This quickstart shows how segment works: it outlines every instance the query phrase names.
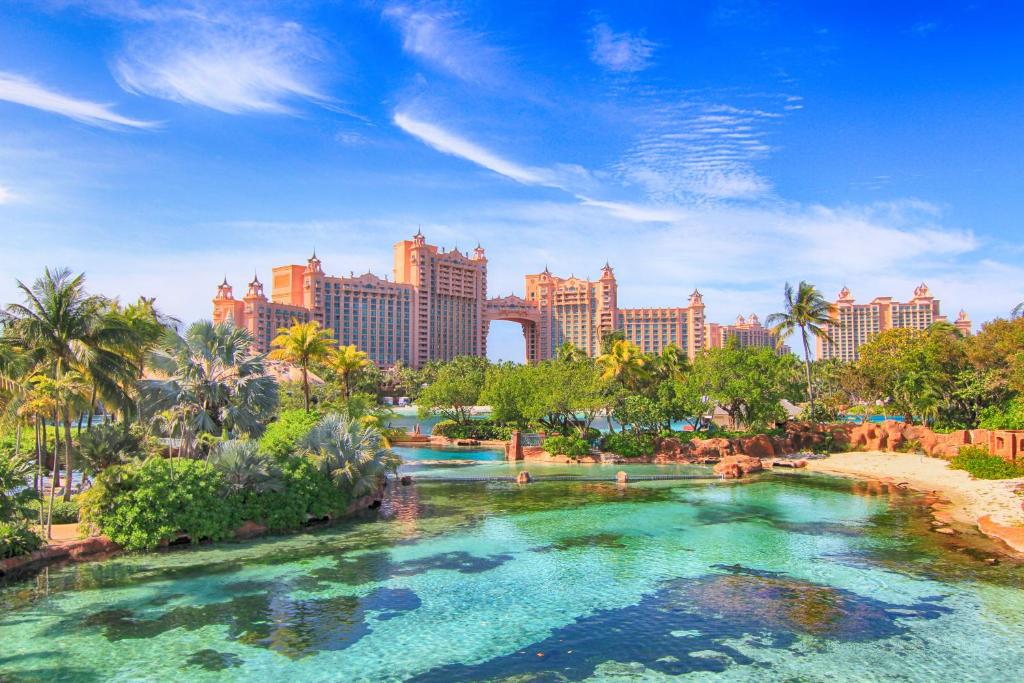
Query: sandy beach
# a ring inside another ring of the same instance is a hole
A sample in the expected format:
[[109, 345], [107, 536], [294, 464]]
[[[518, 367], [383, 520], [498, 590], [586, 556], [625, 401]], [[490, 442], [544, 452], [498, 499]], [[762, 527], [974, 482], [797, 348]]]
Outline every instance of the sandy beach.
[[937, 517], [941, 519], [946, 516], [956, 522], [978, 527], [983, 533], [1001, 540], [1018, 553], [1024, 553], [1024, 497], [1013, 490], [1024, 483], [1024, 478], [1001, 480], [974, 480], [966, 471], [950, 469], [947, 461], [916, 454], [877, 452], [849, 452], [832, 455], [826, 459], [809, 461], [807, 470], [906, 484], [911, 489], [936, 495], [950, 504], [937, 509]]

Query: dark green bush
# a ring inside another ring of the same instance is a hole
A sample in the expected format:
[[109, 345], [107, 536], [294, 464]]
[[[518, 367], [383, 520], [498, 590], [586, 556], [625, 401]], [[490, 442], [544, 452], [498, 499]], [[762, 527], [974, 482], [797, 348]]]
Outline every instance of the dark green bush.
[[490, 420], [482, 419], [473, 419], [463, 424], [450, 420], [444, 420], [435, 424], [431, 430], [431, 434], [453, 439], [500, 440], [510, 440], [514, 427], [496, 424]]
[[131, 550], [152, 549], [164, 542], [173, 541], [180, 532], [186, 534], [193, 543], [204, 539], [217, 540], [230, 536], [239, 523], [238, 506], [222, 494], [223, 482], [221, 475], [209, 464], [200, 460], [151, 458], [143, 462], [111, 466], [98, 475], [93, 486], [79, 497], [82, 520], [95, 525], [115, 542]]
[[964, 446], [952, 460], [950, 466], [954, 469], [965, 470], [977, 479], [1006, 479], [1024, 476], [1024, 466], [1004, 460], [998, 456], [990, 455], [985, 448], [974, 446]]
[[582, 456], [588, 455], [590, 451], [590, 447], [587, 441], [577, 436], [552, 436], [544, 440], [543, 446], [546, 451], [555, 455], [566, 455], [574, 458]]
[[604, 435], [601, 444], [602, 450], [626, 457], [640, 457], [654, 455], [654, 441], [653, 436], [646, 434], [637, 434], [630, 431]]
[[0, 559], [3, 559], [28, 554], [40, 548], [43, 543], [42, 538], [36, 533], [24, 522], [14, 522], [8, 523], [0, 522]]
[[266, 525], [270, 530], [280, 531], [300, 528], [310, 518], [321, 518], [327, 516], [337, 516], [343, 513], [349, 502], [349, 496], [340, 491], [311, 459], [303, 456], [288, 458], [282, 465], [283, 485], [281, 491], [255, 492], [244, 492], [232, 494], [231, 503], [236, 507], [238, 519], [254, 521]]

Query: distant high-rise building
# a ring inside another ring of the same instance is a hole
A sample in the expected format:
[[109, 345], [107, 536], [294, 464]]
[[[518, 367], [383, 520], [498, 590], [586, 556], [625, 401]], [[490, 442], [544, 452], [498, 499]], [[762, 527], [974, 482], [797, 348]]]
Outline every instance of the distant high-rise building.
[[738, 316], [734, 324], [724, 325], [709, 322], [707, 326], [706, 343], [707, 348], [723, 348], [731, 339], [735, 339], [740, 347], [765, 347], [778, 348], [780, 353], [789, 353], [789, 348], [785, 346], [777, 346], [777, 335], [773, 334], [770, 329], [763, 326], [756, 314], [752, 313], [747, 317]]
[[[417, 368], [432, 360], [448, 360], [461, 355], [487, 356], [487, 334], [492, 321], [511, 321], [522, 325], [528, 362], [537, 362], [554, 357], [561, 345], [568, 341], [593, 357], [600, 353], [603, 337], [618, 329], [644, 352], [659, 353], [671, 344], [680, 348], [692, 359], [705, 349], [721, 347], [733, 337], [742, 346], [775, 346], [775, 338], [753, 314], [729, 326], [706, 323], [702, 295], [695, 289], [683, 307], [619, 308], [615, 272], [606, 262], [597, 280], [554, 276], [549, 270], [525, 276], [525, 296], [487, 297], [487, 257], [479, 244], [470, 254], [429, 245], [419, 230], [412, 238], [394, 244], [394, 279], [368, 273], [343, 277], [326, 275], [315, 251], [305, 264], [273, 267], [269, 299], [255, 274], [243, 298], [237, 300], [225, 276], [213, 300], [213, 321], [231, 321], [252, 333], [257, 351], [267, 352], [279, 330], [297, 322], [316, 321], [330, 330], [340, 345], [355, 345], [381, 367], [401, 363]], [[921, 329], [940, 319], [937, 302], [921, 284], [910, 303], [902, 304], [885, 297], [856, 305], [845, 288], [831, 310], [843, 327], [830, 326], [835, 343], [818, 346], [818, 357], [855, 359], [859, 345], [880, 331], [894, 326]], [[966, 334], [970, 334], [970, 321], [963, 311], [954, 324]]]
[[563, 278], [552, 275], [548, 269], [539, 274], [526, 276], [526, 302], [538, 309], [539, 316], [536, 358], [551, 358], [562, 343], [569, 342], [593, 356], [599, 355], [602, 337], [616, 329], [645, 352], [658, 353], [667, 346], [674, 345], [685, 351], [691, 359], [704, 347], [704, 307], [701, 295], [696, 290], [690, 295], [687, 307], [637, 308], [618, 308], [617, 284], [612, 267], [606, 263], [599, 279], [593, 281], [575, 277]]
[[[883, 331], [896, 328], [924, 330], [934, 323], [946, 321], [946, 317], [940, 314], [939, 300], [931, 296], [928, 287], [923, 283], [915, 288], [913, 298], [906, 303], [895, 301], [890, 297], [877, 297], [867, 304], [856, 304], [849, 289], [844, 287], [831, 307], [831, 315], [834, 323], [825, 326], [832, 341], [817, 338], [817, 359], [835, 358], [846, 361], [856, 360], [859, 356], [859, 347]], [[971, 323], [966, 312], [962, 311], [953, 325], [962, 333], [968, 336], [971, 332]]]
[[305, 264], [274, 267], [271, 300], [264, 295], [262, 285], [255, 278], [242, 302], [235, 300], [225, 278], [214, 300], [214, 322], [230, 319], [250, 331], [260, 352], [267, 352], [278, 329], [297, 321], [315, 320], [333, 332], [340, 345], [354, 344], [379, 365], [391, 365], [398, 361], [416, 367], [431, 359], [447, 360], [460, 355], [485, 355], [485, 341], [482, 328], [482, 311], [486, 298], [486, 260], [483, 249], [478, 247], [470, 257], [456, 250], [447, 253], [427, 243], [419, 231], [412, 239], [395, 244], [395, 282], [369, 273], [344, 277], [326, 276], [315, 253]]

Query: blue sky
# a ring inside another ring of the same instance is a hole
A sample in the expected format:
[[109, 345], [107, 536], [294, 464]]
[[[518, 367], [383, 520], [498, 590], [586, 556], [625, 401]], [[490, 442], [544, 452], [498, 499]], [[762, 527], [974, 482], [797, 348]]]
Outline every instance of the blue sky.
[[[13, 300], [15, 278], [31, 280], [48, 264], [86, 270], [92, 288], [127, 299], [154, 294], [163, 309], [186, 320], [209, 316], [213, 289], [224, 273], [239, 290], [257, 269], [265, 280], [272, 265], [303, 261], [315, 246], [329, 273], [391, 272], [391, 244], [421, 228], [431, 241], [449, 247], [485, 244], [492, 296], [522, 291], [522, 275], [548, 266], [557, 273], [596, 277], [606, 258], [617, 269], [621, 306], [684, 305], [689, 291], [701, 289], [712, 321], [777, 310], [784, 280], [810, 279], [830, 297], [846, 284], [860, 301], [884, 294], [906, 299], [921, 280], [928, 283], [948, 314], [965, 307], [977, 323], [1006, 313], [1024, 297], [1024, 164], [1024, 8], [1010, 1], [835, 3], [734, 0], [651, 3], [159, 2], [52, 0], [0, 4], [0, 302]], [[522, 342], [518, 327], [502, 323], [491, 330], [491, 356], [520, 359]]]

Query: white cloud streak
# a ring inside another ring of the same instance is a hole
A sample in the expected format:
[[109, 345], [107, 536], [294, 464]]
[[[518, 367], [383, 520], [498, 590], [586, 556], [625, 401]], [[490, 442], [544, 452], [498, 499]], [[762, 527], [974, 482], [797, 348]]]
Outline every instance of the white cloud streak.
[[496, 71], [500, 69], [503, 58], [502, 52], [486, 42], [484, 34], [466, 28], [460, 15], [450, 10], [424, 5], [396, 4], [383, 9], [383, 17], [393, 23], [402, 35], [402, 46], [404, 51], [441, 71], [466, 81], [481, 84], [494, 80]]
[[113, 69], [118, 82], [127, 91], [182, 103], [196, 104], [229, 114], [256, 113], [294, 113], [289, 103], [298, 100], [327, 101], [316, 86], [312, 74], [313, 66], [324, 57], [319, 42], [297, 23], [262, 17], [230, 17], [191, 19], [160, 24], [153, 30], [145, 30], [129, 39], [128, 47], [114, 62]]
[[628, 32], [616, 33], [605, 23], [598, 23], [591, 31], [591, 58], [594, 63], [610, 71], [626, 73], [637, 72], [648, 68], [656, 45], [642, 36]]
[[53, 90], [23, 76], [8, 72], [0, 72], [0, 100], [9, 102], [64, 116], [89, 125], [107, 128], [132, 128], [143, 129], [157, 127], [159, 123], [135, 119], [120, 115], [112, 110], [112, 105], [76, 98]]
[[16, 198], [15, 194], [7, 187], [3, 185], [0, 185], [0, 205], [7, 204], [13, 202]]
[[467, 160], [501, 175], [526, 185], [536, 185], [562, 188], [554, 171], [549, 169], [527, 167], [508, 160], [475, 143], [431, 123], [425, 122], [403, 112], [398, 112], [393, 116], [394, 123], [405, 132], [415, 137], [440, 152]]

